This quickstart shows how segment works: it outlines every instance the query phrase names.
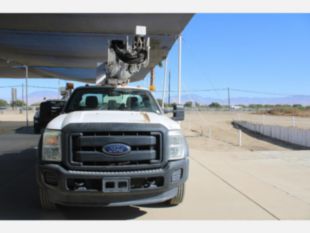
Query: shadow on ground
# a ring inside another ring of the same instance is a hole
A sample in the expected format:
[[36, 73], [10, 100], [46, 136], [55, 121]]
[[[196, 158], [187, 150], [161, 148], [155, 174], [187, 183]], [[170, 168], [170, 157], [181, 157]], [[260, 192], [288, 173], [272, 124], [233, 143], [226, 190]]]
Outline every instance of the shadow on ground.
[[293, 150], [309, 150], [310, 148], [286, 142], [266, 136], [263, 135], [252, 131], [245, 128], [233, 122], [232, 123], [232, 124], [234, 128], [242, 130], [242, 132], [246, 134], [259, 140], [262, 140], [275, 145], [285, 148]]
[[32, 126], [28, 126], [28, 127], [26, 126], [22, 126], [24, 127], [20, 127], [16, 129], [15, 128], [15, 133], [18, 134], [34, 134], [34, 131]]
[[11, 133], [16, 131], [17, 128], [21, 128], [27, 125], [26, 124], [25, 122], [3, 121], [0, 121], [0, 135], [3, 134]]
[[38, 190], [35, 178], [35, 171], [36, 149], [27, 149], [17, 153], [8, 153], [0, 154], [0, 219], [5, 220], [38, 220], [42, 219], [49, 220], [57, 220], [61, 219], [76, 220], [117, 220], [134, 219], [147, 213], [141, 210], [137, 207], [120, 207], [96, 208], [59, 207], [56, 211], [46, 211], [41, 209], [39, 202]]

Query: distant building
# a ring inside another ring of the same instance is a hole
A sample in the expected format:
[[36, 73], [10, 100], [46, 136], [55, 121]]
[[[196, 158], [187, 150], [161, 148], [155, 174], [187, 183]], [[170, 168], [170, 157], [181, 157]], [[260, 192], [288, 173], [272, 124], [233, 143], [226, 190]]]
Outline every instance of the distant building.
[[231, 109], [238, 110], [242, 109], [244, 107], [240, 105], [233, 105], [232, 104]]
[[17, 89], [16, 88], [12, 88], [11, 91], [11, 101], [12, 103], [16, 102], [17, 98]]

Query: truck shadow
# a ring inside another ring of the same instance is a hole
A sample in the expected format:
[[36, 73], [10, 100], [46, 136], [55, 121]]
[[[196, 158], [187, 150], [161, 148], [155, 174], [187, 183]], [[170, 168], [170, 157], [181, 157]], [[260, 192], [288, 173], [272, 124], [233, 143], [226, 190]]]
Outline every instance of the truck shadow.
[[22, 126], [24, 127], [20, 127], [16, 129], [15, 128], [15, 133], [18, 134], [35, 134], [33, 128], [33, 126], [28, 126], [28, 127], [26, 126]]
[[35, 174], [35, 167], [36, 153], [35, 149], [29, 149], [16, 153], [8, 153], [0, 154], [0, 220], [58, 220], [62, 219], [67, 220], [119, 220], [134, 219], [147, 213], [141, 210], [137, 207], [123, 207], [93, 208], [60, 207], [55, 211], [46, 211], [41, 209], [39, 202], [38, 188], [36, 183]]

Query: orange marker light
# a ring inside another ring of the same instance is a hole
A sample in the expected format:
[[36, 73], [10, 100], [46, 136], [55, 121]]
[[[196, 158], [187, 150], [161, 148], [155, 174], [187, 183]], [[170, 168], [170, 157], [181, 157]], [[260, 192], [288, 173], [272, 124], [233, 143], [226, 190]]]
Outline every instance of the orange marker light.
[[58, 143], [58, 136], [49, 136], [45, 138], [45, 143], [43, 144], [50, 145], [57, 145]]
[[74, 84], [72, 83], [66, 83], [66, 90], [70, 90], [74, 89]]
[[155, 85], [150, 85], [149, 88], [150, 91], [155, 91], [156, 89]]

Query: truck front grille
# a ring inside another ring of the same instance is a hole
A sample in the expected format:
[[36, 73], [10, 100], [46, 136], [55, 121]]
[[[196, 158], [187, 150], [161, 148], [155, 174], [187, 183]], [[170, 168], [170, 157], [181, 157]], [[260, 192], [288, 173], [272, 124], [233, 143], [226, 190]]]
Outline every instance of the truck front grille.
[[[142, 165], [152, 165], [162, 163], [162, 134], [159, 132], [114, 132], [87, 132], [75, 133], [71, 135], [71, 144], [72, 164], [82, 167], [82, 166], [93, 167], [109, 167], [114, 166], [116, 167]], [[111, 155], [106, 153], [103, 149], [104, 146], [113, 143], [120, 143], [128, 145], [131, 149], [130, 152], [123, 155]]]

